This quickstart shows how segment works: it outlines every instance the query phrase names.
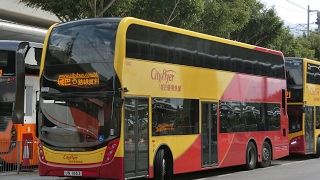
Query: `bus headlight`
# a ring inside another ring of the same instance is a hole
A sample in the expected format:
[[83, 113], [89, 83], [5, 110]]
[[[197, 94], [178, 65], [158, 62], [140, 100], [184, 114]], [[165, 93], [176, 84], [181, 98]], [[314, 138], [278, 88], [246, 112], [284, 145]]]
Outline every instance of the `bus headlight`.
[[296, 142], [298, 141], [294, 140], [290, 142], [290, 145], [296, 145], [298, 143]]

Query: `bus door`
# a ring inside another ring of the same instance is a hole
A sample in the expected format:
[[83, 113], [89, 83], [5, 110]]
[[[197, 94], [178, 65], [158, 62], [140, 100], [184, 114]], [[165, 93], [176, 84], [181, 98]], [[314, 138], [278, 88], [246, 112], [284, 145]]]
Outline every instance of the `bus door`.
[[125, 178], [144, 176], [148, 174], [149, 160], [148, 155], [149, 150], [148, 146], [149, 142], [148, 127], [149, 127], [148, 98], [125, 98], [124, 105], [125, 109], [124, 116], [125, 121], [124, 124], [124, 139], [125, 143], [124, 148], [124, 158], [125, 174]]
[[218, 103], [216, 102], [202, 102], [202, 132], [201, 130], [202, 138], [202, 167], [218, 166], [218, 144], [217, 117], [217, 108]]
[[314, 153], [314, 107], [312, 106], [306, 106], [305, 109], [304, 127], [305, 131], [305, 135], [306, 149], [306, 153]]

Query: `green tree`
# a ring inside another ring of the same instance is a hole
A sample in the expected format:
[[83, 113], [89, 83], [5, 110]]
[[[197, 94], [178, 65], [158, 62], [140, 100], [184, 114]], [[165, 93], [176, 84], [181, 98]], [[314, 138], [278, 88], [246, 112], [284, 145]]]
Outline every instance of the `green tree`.
[[134, 4], [135, 8], [131, 11], [129, 15], [139, 18], [159, 23], [173, 26], [188, 29], [192, 29], [195, 23], [195, 22], [199, 21], [199, 16], [203, 11], [204, 5], [203, 0], [137, 0]]
[[296, 52], [295, 56], [298, 57], [302, 57], [311, 59], [315, 59], [315, 49], [312, 48], [311, 41], [307, 39], [305, 34], [302, 35], [304, 36], [300, 36], [296, 38], [298, 44], [299, 45], [295, 48]]
[[297, 45], [298, 44], [294, 36], [294, 35], [291, 34], [290, 31], [289, 27], [285, 28], [282, 28], [280, 31], [280, 35], [272, 42], [265, 47], [276, 50], [281, 51], [283, 52], [284, 56], [290, 57], [294, 57], [296, 53], [295, 52], [295, 48]]
[[281, 21], [279, 15], [278, 17], [274, 8], [267, 9], [265, 5], [259, 2], [255, 2], [251, 7], [252, 7], [252, 13], [250, 14], [250, 18], [248, 22], [243, 28], [232, 33], [231, 34], [232, 39], [243, 42], [264, 47], [271, 43], [276, 39], [277, 39], [280, 34], [283, 27], [283, 21]]
[[307, 40], [305, 36], [297, 37], [290, 33], [290, 31], [289, 27], [285, 27], [287, 28], [283, 28], [278, 32], [280, 32], [279, 36], [271, 43], [266, 47], [280, 51], [284, 54], [285, 57], [302, 57], [307, 58], [314, 59], [314, 51], [311, 47], [311, 43]]
[[248, 22], [252, 12], [251, 8], [255, 2], [255, 0], [204, 0], [204, 11], [201, 15], [196, 25], [193, 29], [197, 31], [216, 36], [226, 38], [228, 38], [230, 33], [241, 30]]
[[[122, 9], [126, 11], [128, 10], [122, 6], [126, 5], [131, 8], [131, 2], [135, 0], [128, 0], [115, 3], [116, 0], [20, 0], [20, 2], [25, 4], [26, 6], [34, 8], [38, 8], [52, 13], [58, 17], [60, 21], [64, 22], [72, 20], [94, 17], [103, 17], [107, 10], [111, 9], [111, 13], [117, 15], [123, 13]], [[120, 8], [115, 8], [111, 6], [116, 3]]]
[[319, 32], [311, 32], [309, 37], [310, 47], [314, 52], [314, 60], [316, 60], [320, 61], [320, 36]]

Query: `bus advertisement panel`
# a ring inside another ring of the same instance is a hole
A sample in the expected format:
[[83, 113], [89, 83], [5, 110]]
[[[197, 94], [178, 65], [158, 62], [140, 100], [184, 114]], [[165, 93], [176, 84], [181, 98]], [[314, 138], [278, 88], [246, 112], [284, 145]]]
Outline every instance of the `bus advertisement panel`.
[[320, 87], [320, 62], [312, 60], [307, 59], [290, 57], [286, 57], [285, 59], [287, 75], [288, 103], [289, 131], [290, 148], [290, 153], [295, 154], [311, 154], [316, 157], [320, 157], [320, 95], [319, 91]]
[[253, 169], [258, 165], [262, 167], [270, 166], [271, 160], [286, 156], [289, 152], [288, 141], [288, 118], [286, 112], [286, 81], [283, 56], [281, 52], [254, 46], [194, 32], [133, 18], [102, 18], [86, 19], [53, 25], [48, 31], [45, 41], [40, 71], [40, 106], [38, 127], [40, 136], [39, 153], [39, 175], [46, 176], [86, 177], [120, 179], [143, 177], [159, 179], [169, 179], [174, 174], [239, 165], [243, 165], [247, 169]]
[[[3, 168], [12, 167], [9, 165], [15, 165], [19, 163], [26, 165], [38, 165], [38, 159], [37, 144], [33, 143], [37, 141], [36, 134], [36, 98], [39, 87], [39, 82], [38, 78], [39, 74], [39, 67], [43, 44], [30, 42], [14, 41], [9, 41], [1, 40], [0, 43], [0, 120], [0, 162]], [[24, 162], [24, 159], [28, 159], [28, 162]]]

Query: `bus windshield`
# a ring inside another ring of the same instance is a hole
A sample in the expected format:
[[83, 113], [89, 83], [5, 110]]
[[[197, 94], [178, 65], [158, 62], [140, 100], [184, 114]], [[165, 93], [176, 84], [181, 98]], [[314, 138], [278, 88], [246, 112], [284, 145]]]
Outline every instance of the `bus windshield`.
[[41, 99], [40, 104], [43, 114], [41, 128], [41, 139], [47, 143], [57, 147], [88, 147], [100, 144], [101, 143], [118, 135], [118, 122], [116, 116], [117, 112], [113, 107], [113, 96], [106, 97], [108, 96], [103, 97], [83, 95], [61, 94], [58, 96], [56, 95], [50, 98], [50, 95], [45, 95], [46, 99]]
[[302, 86], [303, 82], [302, 67], [302, 61], [299, 59], [286, 59], [285, 63], [286, 65], [287, 83], [288, 87], [301, 86]]
[[42, 81], [40, 103], [42, 118], [39, 123], [41, 132], [40, 138], [46, 143], [54, 147], [61, 148], [82, 148], [93, 147], [118, 136], [119, 135], [118, 128], [120, 118], [115, 118], [118, 110], [113, 107], [114, 98], [119, 97], [118, 90], [117, 77], [113, 66], [114, 56], [114, 46], [116, 31], [119, 23], [109, 22], [90, 21], [90, 23], [73, 23], [62, 26], [57, 26], [53, 29], [49, 39], [45, 59]]

